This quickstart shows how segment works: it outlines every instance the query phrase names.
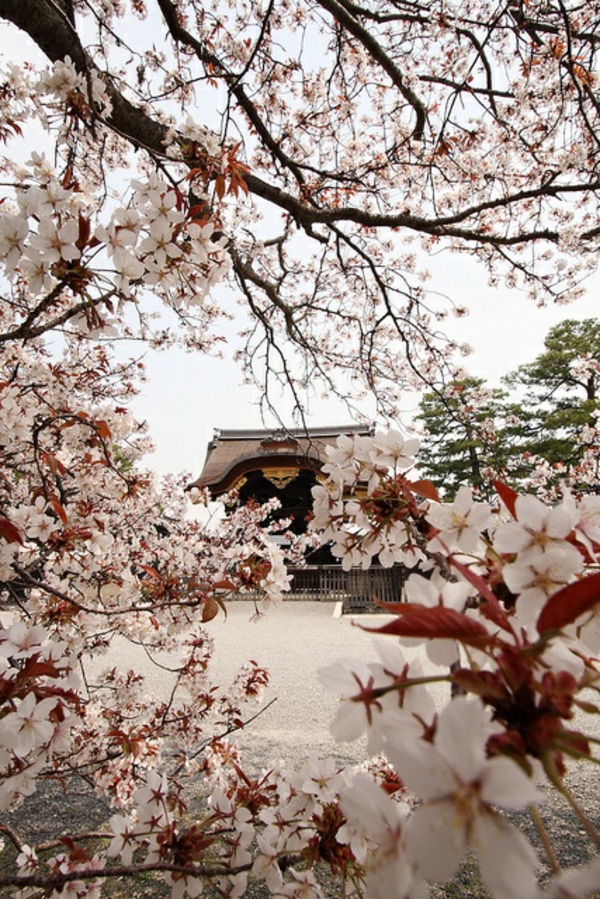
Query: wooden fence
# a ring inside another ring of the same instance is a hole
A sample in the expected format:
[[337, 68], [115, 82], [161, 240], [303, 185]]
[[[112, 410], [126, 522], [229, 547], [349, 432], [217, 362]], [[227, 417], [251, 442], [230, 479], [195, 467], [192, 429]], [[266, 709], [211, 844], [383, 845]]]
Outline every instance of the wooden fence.
[[311, 566], [294, 570], [291, 591], [286, 594], [286, 598], [302, 600], [325, 601], [343, 601], [349, 605], [359, 607], [373, 604], [376, 599], [385, 602], [397, 602], [401, 600], [402, 590], [405, 574], [405, 569], [399, 566], [388, 568], [374, 566], [367, 570], [353, 569], [346, 571], [337, 566]]

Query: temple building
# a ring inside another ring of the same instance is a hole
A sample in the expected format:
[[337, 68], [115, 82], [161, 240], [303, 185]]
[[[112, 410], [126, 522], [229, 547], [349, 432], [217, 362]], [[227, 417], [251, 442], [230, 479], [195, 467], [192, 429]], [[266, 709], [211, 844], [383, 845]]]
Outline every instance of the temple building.
[[[347, 434], [371, 436], [375, 432], [372, 426], [349, 425], [345, 426], [287, 430], [216, 430], [208, 448], [201, 476], [190, 486], [207, 488], [215, 500], [235, 489], [240, 504], [253, 500], [261, 503], [277, 496], [282, 507], [274, 514], [275, 519], [290, 518], [293, 533], [301, 534], [306, 531], [312, 508], [312, 487], [320, 480], [325, 480], [320, 470], [327, 459], [326, 447], [334, 445], [340, 435]], [[310, 552], [306, 567], [294, 570], [291, 597], [304, 599], [343, 600], [348, 608], [372, 606], [375, 598], [385, 601], [399, 600], [403, 577], [402, 569], [385, 569], [375, 565], [367, 571], [358, 569], [345, 572], [326, 546]]]

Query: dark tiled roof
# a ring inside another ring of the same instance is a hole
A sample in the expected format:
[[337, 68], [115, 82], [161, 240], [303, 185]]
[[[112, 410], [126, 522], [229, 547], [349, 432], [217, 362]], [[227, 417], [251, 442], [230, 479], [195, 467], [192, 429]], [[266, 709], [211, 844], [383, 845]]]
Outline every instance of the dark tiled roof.
[[334, 444], [341, 434], [357, 434], [366, 435], [374, 433], [372, 426], [348, 425], [305, 429], [278, 430], [217, 430], [208, 446], [205, 463], [200, 477], [190, 486], [208, 487], [215, 496], [232, 488], [240, 477], [251, 470], [283, 467], [294, 467], [318, 470], [326, 459], [325, 447]]

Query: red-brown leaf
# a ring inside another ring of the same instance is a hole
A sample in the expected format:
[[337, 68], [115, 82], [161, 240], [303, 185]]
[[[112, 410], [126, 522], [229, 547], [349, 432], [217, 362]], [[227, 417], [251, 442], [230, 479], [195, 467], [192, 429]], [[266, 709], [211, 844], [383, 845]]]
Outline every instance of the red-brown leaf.
[[161, 574], [153, 567], [145, 564], [140, 564], [140, 568], [146, 572], [149, 576], [163, 584], [163, 578]]
[[80, 211], [79, 216], [79, 231], [78, 238], [75, 245], [82, 251], [89, 240], [91, 232], [91, 226], [89, 218], [86, 218]]
[[537, 624], [537, 630], [540, 635], [551, 630], [559, 630], [565, 626], [572, 623], [580, 616], [594, 607], [600, 600], [600, 573], [595, 573], [563, 588], [549, 598], [539, 616]]
[[222, 580], [214, 583], [213, 586], [214, 589], [233, 590], [237, 589], [235, 585], [231, 580], [227, 579]]
[[512, 516], [516, 519], [516, 502], [518, 495], [512, 488], [499, 480], [493, 479], [493, 483], [497, 493]]
[[440, 606], [430, 607], [416, 607], [412, 606], [407, 612], [379, 628], [362, 628], [367, 631], [404, 637], [454, 639], [466, 644], [481, 647], [490, 642], [492, 638], [483, 624], [457, 611]]
[[216, 617], [219, 611], [219, 604], [213, 597], [207, 597], [202, 605], [202, 612], [201, 619], [203, 623], [209, 622]]
[[486, 617], [506, 631], [512, 634], [512, 631], [505, 611], [486, 581], [475, 571], [457, 560], [453, 555], [449, 559], [450, 563], [460, 572], [464, 579], [473, 585], [487, 603]]
[[439, 503], [440, 501], [439, 495], [435, 486], [430, 480], [419, 480], [415, 482], [409, 482], [409, 486], [412, 492], [422, 497]]
[[477, 671], [462, 668], [453, 672], [453, 682], [467, 692], [475, 694], [485, 698], [489, 701], [490, 699], [503, 700], [507, 699], [507, 690], [502, 680], [501, 674], [487, 671]]
[[97, 432], [100, 437], [105, 440], [110, 440], [112, 435], [109, 427], [106, 421], [102, 420], [96, 420], [95, 424]]
[[61, 503], [57, 497], [51, 495], [50, 502], [54, 510], [64, 525], [68, 522], [68, 517], [66, 511]]
[[22, 545], [25, 543], [18, 527], [6, 518], [0, 516], [0, 535], [9, 543], [18, 543]]

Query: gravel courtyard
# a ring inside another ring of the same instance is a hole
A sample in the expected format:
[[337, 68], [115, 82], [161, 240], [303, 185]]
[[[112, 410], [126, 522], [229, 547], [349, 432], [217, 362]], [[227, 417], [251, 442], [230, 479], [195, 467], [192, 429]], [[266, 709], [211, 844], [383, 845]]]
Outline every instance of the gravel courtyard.
[[[298, 765], [314, 750], [321, 756], [330, 756], [342, 763], [361, 761], [365, 758], [365, 743], [339, 744], [329, 735], [329, 725], [335, 713], [338, 698], [320, 685], [317, 676], [318, 669], [340, 659], [358, 659], [368, 662], [377, 659], [372, 643], [373, 636], [357, 626], [377, 627], [389, 620], [389, 616], [374, 614], [339, 617], [337, 603], [285, 601], [273, 607], [258, 621], [251, 621], [254, 609], [251, 602], [227, 603], [227, 618], [220, 615], [205, 627], [216, 641], [212, 668], [214, 682], [223, 685], [230, 683], [241, 665], [251, 659], [270, 670], [271, 684], [264, 694], [260, 705], [245, 707], [249, 717], [273, 700], [276, 700], [244, 730], [233, 736], [247, 759], [260, 767], [280, 758]], [[102, 667], [113, 665], [123, 669], [133, 667], [148, 674], [150, 687], [160, 695], [168, 695], [170, 680], [161, 669], [152, 670], [142, 649], [114, 640], [109, 654], [102, 659]], [[427, 674], [439, 673], [439, 669], [429, 666], [421, 648], [406, 649], [407, 657], [422, 656]], [[436, 693], [441, 704], [448, 692], [443, 684]]]

